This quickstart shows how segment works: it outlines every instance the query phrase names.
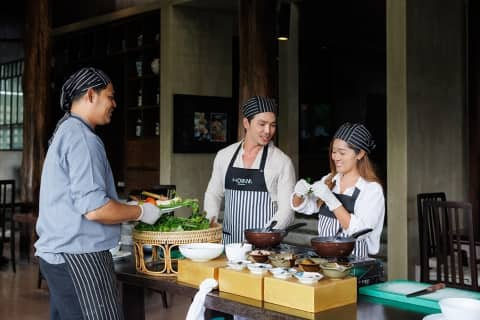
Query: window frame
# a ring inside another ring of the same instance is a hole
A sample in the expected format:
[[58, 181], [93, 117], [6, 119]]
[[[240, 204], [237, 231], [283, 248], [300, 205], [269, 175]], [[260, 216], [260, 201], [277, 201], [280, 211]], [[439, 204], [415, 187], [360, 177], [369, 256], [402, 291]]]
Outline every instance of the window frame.
[[23, 150], [23, 126], [24, 104], [22, 81], [24, 69], [24, 60], [20, 59], [4, 63], [0, 63], [0, 151], [19, 151]]

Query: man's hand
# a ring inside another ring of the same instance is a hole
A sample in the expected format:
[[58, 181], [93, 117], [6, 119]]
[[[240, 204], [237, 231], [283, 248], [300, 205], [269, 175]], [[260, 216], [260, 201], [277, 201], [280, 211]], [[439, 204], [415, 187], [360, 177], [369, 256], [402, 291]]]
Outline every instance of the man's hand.
[[337, 208], [342, 205], [341, 203], [336, 197], [333, 193], [324, 182], [320, 181], [316, 181], [312, 186], [313, 194], [320, 199], [323, 200], [330, 210], [331, 211], [335, 210]]
[[309, 192], [312, 186], [303, 179], [302, 179], [298, 181], [295, 186], [294, 189], [295, 194], [299, 197], [306, 197]]
[[161, 214], [160, 210], [157, 206], [150, 203], [144, 203], [140, 205], [139, 205], [141, 212], [140, 216], [136, 219], [138, 220], [148, 224], [153, 224], [160, 218]]

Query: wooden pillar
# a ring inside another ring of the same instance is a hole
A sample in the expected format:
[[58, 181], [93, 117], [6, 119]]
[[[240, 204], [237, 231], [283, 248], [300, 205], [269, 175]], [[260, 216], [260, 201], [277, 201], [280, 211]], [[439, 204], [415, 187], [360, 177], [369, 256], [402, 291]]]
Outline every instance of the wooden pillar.
[[475, 1], [469, 1], [467, 9], [467, 19], [468, 23], [467, 28], [468, 39], [466, 39], [467, 43], [468, 65], [466, 66], [468, 79], [467, 80], [468, 86], [467, 111], [468, 109], [466, 122], [468, 126], [469, 173], [468, 190], [469, 203], [471, 202], [475, 221], [473, 222], [476, 229], [475, 233], [478, 239], [480, 232], [480, 201], [478, 196], [480, 191], [480, 147], [478, 143], [480, 140], [480, 129], [478, 125], [480, 121], [480, 51], [480, 41], [478, 40], [480, 35], [480, 22], [475, 18], [480, 12], [480, 4]]
[[276, 96], [277, 80], [277, 41], [275, 35], [275, 18], [276, 0], [239, 0], [239, 7], [239, 82], [239, 137], [243, 136], [242, 114], [240, 106], [250, 97], [255, 95], [272, 96]]
[[50, 35], [48, 0], [26, 0], [25, 51], [23, 83], [24, 103], [24, 122], [23, 141], [24, 145], [22, 163], [21, 176], [22, 180], [21, 191], [21, 195], [22, 201], [28, 202], [32, 202], [35, 207], [38, 205], [38, 201], [41, 173], [46, 148], [45, 143], [46, 130], [45, 121], [48, 110], [47, 104], [48, 90], [48, 83]]

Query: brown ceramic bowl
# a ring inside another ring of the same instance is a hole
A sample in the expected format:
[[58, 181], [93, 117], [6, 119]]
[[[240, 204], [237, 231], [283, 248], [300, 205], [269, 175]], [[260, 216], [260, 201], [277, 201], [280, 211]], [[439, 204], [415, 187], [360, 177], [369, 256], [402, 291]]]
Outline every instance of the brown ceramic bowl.
[[309, 259], [303, 259], [299, 264], [303, 271], [308, 272], [318, 272], [320, 269], [320, 264], [313, 261]]
[[334, 263], [324, 263], [320, 265], [322, 272], [326, 277], [336, 279], [340, 279], [350, 275], [353, 265], [351, 264], [339, 264], [332, 262]]
[[271, 254], [271, 252], [266, 250], [253, 250], [248, 253], [249, 258], [255, 262], [259, 263], [263, 263], [267, 262], [268, 259]]
[[295, 264], [296, 257], [294, 254], [290, 253], [280, 253], [276, 254], [271, 254], [269, 257], [270, 264], [275, 267], [279, 267], [288, 268], [293, 267]]

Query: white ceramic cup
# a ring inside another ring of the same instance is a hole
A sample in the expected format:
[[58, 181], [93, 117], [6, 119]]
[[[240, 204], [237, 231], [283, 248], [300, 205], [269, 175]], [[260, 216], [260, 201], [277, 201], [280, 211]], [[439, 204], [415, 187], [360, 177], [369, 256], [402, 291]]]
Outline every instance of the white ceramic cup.
[[229, 261], [233, 261], [246, 260], [247, 258], [247, 252], [251, 251], [252, 249], [252, 244], [246, 243], [234, 243], [230, 243], [232, 244], [227, 244], [225, 247], [225, 253]]

